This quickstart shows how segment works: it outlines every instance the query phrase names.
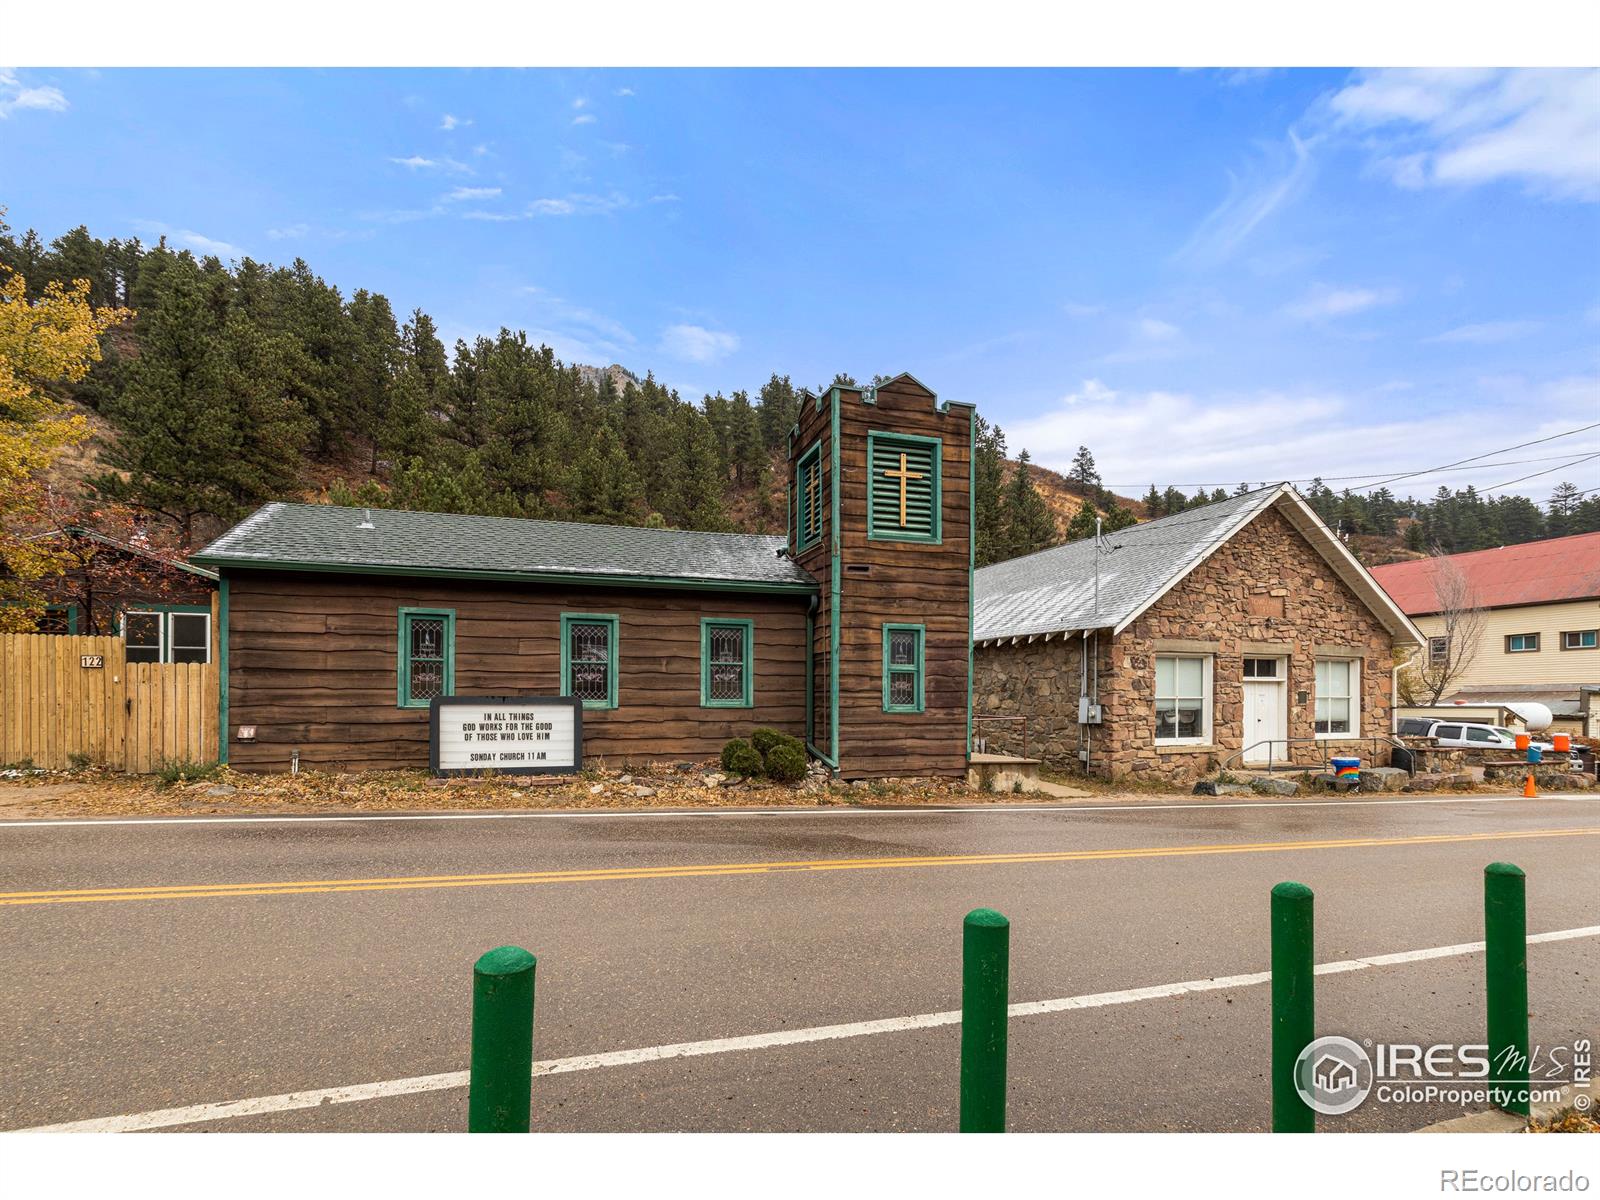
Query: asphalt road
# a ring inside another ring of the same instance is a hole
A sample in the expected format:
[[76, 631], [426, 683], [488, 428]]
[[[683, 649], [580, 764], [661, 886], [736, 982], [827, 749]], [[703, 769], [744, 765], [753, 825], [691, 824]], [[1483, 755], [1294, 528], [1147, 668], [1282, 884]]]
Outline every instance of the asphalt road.
[[[1530, 934], [1597, 926], [1600, 799], [1548, 797], [1153, 807], [539, 816], [508, 819], [236, 819], [0, 825], [0, 1129], [17, 1129], [384, 1082], [371, 1099], [249, 1104], [221, 1119], [147, 1122], [191, 1130], [462, 1130], [467, 1093], [455, 1080], [393, 1085], [466, 1068], [473, 959], [496, 944], [519, 943], [539, 955], [535, 1056], [543, 1061], [945, 1012], [960, 1007], [960, 919], [981, 904], [1012, 918], [1012, 1002], [1043, 1001], [1265, 971], [1268, 964], [1267, 895], [1273, 882], [1296, 878], [1315, 889], [1318, 963], [1458, 945], [1482, 939], [1482, 866], [1509, 859], [1528, 871]], [[958, 1027], [949, 1023], [872, 1033], [634, 1062], [571, 1063], [535, 1080], [535, 1124], [545, 1130], [938, 1130], [955, 1128]], [[1039, 1130], [1253, 1130], [1267, 1125], [1268, 988], [1248, 983], [1143, 999], [1115, 998], [1011, 1020], [1010, 1125]], [[1386, 1041], [1482, 1041], [1482, 954], [1460, 953], [1319, 976], [1318, 1031]], [[1600, 936], [1530, 946], [1533, 1041], [1550, 1045], [1600, 1033]], [[1452, 1104], [1368, 1104], [1323, 1129], [1410, 1129], [1463, 1111]]]

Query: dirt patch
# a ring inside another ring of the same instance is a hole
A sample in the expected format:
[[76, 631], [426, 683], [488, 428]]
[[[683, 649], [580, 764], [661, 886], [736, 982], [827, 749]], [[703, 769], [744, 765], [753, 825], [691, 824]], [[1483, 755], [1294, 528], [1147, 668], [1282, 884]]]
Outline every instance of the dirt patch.
[[1017, 799], [972, 792], [964, 782], [908, 779], [857, 784], [809, 782], [801, 787], [723, 779], [709, 764], [693, 764], [686, 771], [673, 765], [629, 772], [602, 770], [567, 776], [435, 780], [422, 771], [346, 774], [253, 775], [220, 768], [206, 778], [164, 785], [156, 779], [89, 770], [70, 774], [33, 774], [0, 782], [0, 814], [12, 817], [166, 816], [411, 811], [587, 811], [609, 809], [782, 807], [967, 804]]

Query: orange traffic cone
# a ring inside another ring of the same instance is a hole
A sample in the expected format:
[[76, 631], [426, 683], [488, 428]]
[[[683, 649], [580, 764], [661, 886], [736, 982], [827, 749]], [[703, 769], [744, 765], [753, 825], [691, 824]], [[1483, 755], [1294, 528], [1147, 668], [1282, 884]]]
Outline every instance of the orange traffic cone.
[[1537, 797], [1537, 791], [1534, 774], [1530, 772], [1526, 777], [1522, 795], [1526, 798], [1532, 798]]

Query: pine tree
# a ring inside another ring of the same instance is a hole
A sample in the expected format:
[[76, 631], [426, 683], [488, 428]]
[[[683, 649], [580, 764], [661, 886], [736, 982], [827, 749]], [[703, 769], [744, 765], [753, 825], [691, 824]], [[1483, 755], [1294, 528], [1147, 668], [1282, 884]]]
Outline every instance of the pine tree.
[[1045, 501], [1036, 489], [1031, 478], [1029, 453], [1023, 449], [1006, 494], [1006, 559], [1033, 553], [1056, 544], [1057, 531], [1054, 519]]
[[1573, 518], [1579, 502], [1580, 490], [1576, 485], [1570, 482], [1562, 482], [1553, 489], [1547, 502], [1548, 517], [1547, 524], [1548, 536], [1555, 537], [1567, 536], [1578, 531], [1574, 526]]
[[1165, 514], [1163, 507], [1163, 499], [1162, 494], [1158, 489], [1155, 484], [1151, 484], [1150, 488], [1143, 499], [1147, 519], [1153, 520], [1158, 519]]
[[352, 430], [370, 445], [370, 471], [376, 472], [393, 402], [392, 392], [400, 366], [401, 344], [393, 313], [386, 298], [358, 288], [346, 308], [353, 329], [351, 373]]
[[760, 390], [758, 400], [758, 416], [763, 444], [770, 452], [784, 447], [788, 435], [798, 416], [798, 398], [789, 376], [779, 377], [775, 372]]
[[724, 484], [719, 471], [714, 438], [704, 414], [693, 405], [681, 405], [677, 419], [675, 486], [672, 490], [669, 505], [661, 510], [672, 526], [698, 530], [725, 530], [727, 525], [723, 502]]
[[1005, 437], [999, 426], [992, 426], [980, 415], [975, 417], [973, 456], [973, 497], [976, 543], [974, 547], [976, 566], [983, 567], [1006, 557], [1007, 543], [1006, 513], [1002, 494], [1006, 448]]
[[1163, 515], [1172, 515], [1183, 511], [1190, 506], [1190, 500], [1177, 487], [1169, 485], [1162, 493], [1161, 507]]
[[1102, 482], [1092, 454], [1086, 446], [1080, 445], [1072, 461], [1067, 477], [1078, 485], [1079, 494], [1088, 499], [1097, 496]]
[[1113, 532], [1130, 527], [1138, 523], [1138, 519], [1131, 510], [1118, 503], [1113, 496], [1106, 510], [1102, 526], [1104, 532]]
[[569, 495], [570, 515], [576, 519], [607, 524], [631, 524], [637, 521], [641, 493], [637, 477], [619, 439], [607, 425], [600, 425], [574, 467]]
[[1094, 536], [1097, 530], [1098, 513], [1090, 500], [1084, 499], [1065, 530], [1066, 542], [1074, 542]]
[[176, 262], [164, 276], [155, 307], [139, 323], [139, 357], [129, 366], [127, 389], [107, 403], [105, 412], [119, 428], [102, 459], [115, 470], [92, 481], [101, 496], [133, 502], [172, 521], [185, 545], [194, 544], [201, 518], [217, 523], [233, 521], [255, 504], [292, 491], [311, 422], [288, 392], [285, 342], [261, 332], [244, 314], [227, 312], [227, 279], [205, 278], [192, 260]]

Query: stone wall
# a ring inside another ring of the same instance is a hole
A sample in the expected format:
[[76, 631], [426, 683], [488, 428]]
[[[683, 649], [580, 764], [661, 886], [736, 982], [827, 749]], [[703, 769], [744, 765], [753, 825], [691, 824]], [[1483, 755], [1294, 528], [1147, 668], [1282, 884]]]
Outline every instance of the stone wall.
[[[1391, 726], [1393, 648], [1390, 635], [1360, 599], [1342, 583], [1314, 548], [1276, 510], [1268, 510], [1249, 524], [1113, 640], [1100, 634], [1102, 725], [1093, 729], [1092, 772], [1112, 777], [1180, 781], [1209, 772], [1243, 746], [1243, 657], [1287, 657], [1289, 738], [1314, 737], [1315, 690], [1314, 663], [1317, 657], [1360, 658], [1360, 734], [1387, 736]], [[1078, 765], [1079, 636], [976, 650], [974, 713], [1020, 714], [1029, 717], [1030, 751], [1056, 765]], [[1213, 655], [1212, 739], [1204, 746], [1157, 747], [1154, 740], [1154, 657], [1171, 651]], [[1371, 759], [1373, 748], [1356, 740], [1325, 740], [1290, 745], [1294, 761], [1312, 767], [1341, 752]], [[993, 736], [990, 746], [1014, 753], [1019, 739]], [[975, 735], [999, 728], [977, 721]]]

